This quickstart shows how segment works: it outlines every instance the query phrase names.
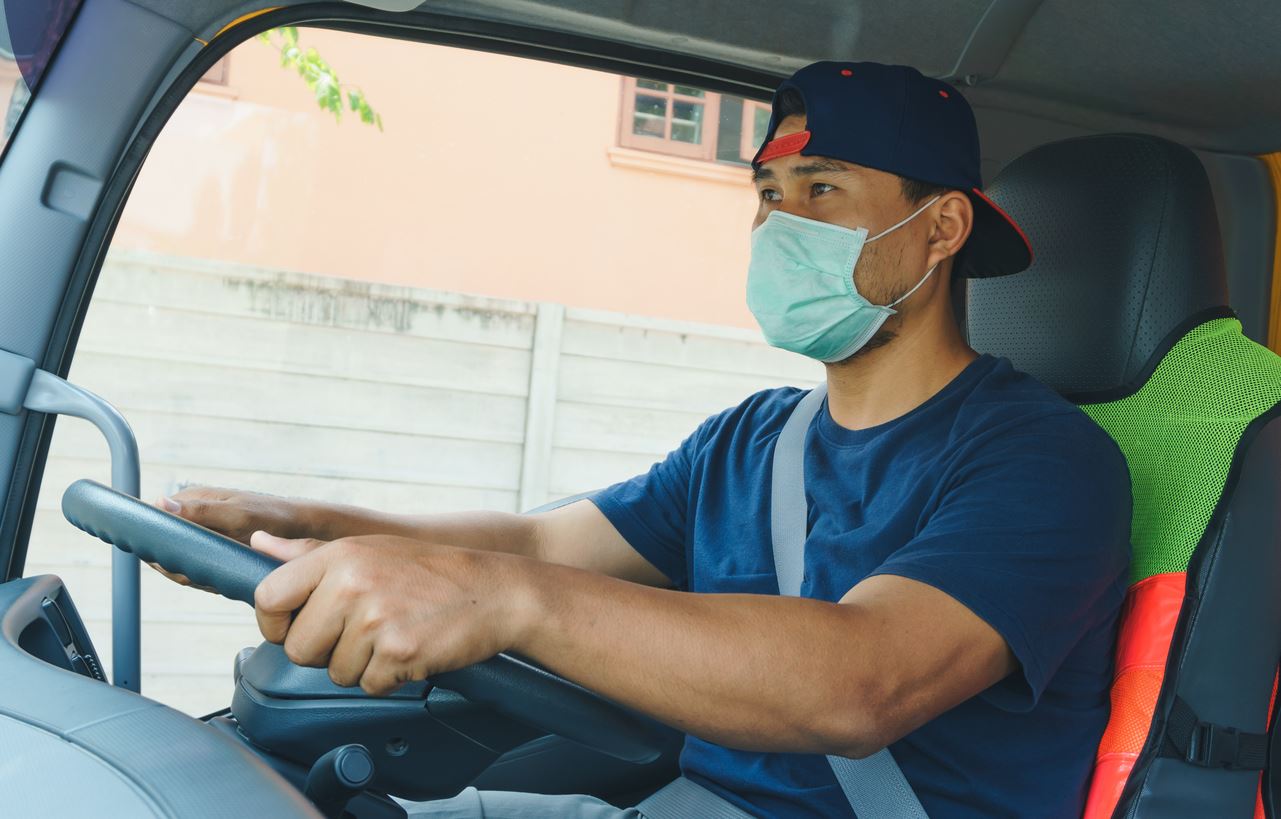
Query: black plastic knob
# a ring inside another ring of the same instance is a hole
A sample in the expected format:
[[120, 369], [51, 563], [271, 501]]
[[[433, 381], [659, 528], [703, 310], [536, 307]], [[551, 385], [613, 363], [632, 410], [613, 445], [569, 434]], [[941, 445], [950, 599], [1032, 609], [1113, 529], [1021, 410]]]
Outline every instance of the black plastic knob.
[[304, 787], [304, 794], [327, 819], [341, 819], [348, 802], [362, 791], [372, 781], [375, 771], [374, 761], [368, 750], [361, 744], [349, 744], [335, 748], [316, 760], [309, 771]]

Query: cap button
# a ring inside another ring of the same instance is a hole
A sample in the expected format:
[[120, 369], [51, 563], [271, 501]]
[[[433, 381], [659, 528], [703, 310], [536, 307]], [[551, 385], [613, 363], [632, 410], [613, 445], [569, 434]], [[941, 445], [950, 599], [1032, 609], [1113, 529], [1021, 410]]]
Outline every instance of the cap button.
[[847, 68], [845, 69], [841, 69], [840, 74], [845, 77], [849, 77], [853, 75], [853, 71]]

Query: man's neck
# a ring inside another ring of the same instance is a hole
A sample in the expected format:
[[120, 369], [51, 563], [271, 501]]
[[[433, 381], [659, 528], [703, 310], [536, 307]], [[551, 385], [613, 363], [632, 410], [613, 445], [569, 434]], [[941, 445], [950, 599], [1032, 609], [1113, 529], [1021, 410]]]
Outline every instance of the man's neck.
[[887, 345], [866, 352], [843, 364], [826, 366], [829, 389], [828, 406], [834, 421], [846, 429], [863, 429], [885, 423], [906, 414], [937, 393], [979, 356], [961, 337], [959, 329], [949, 315], [945, 321], [917, 322], [914, 331], [902, 332]]

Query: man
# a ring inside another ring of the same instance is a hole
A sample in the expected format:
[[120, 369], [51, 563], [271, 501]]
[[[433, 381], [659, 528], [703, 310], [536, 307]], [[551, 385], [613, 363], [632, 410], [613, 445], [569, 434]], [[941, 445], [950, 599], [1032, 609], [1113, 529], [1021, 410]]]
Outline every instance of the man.
[[[1032, 253], [1017, 226], [978, 191], [978, 140], [971, 111], [956, 90], [905, 67], [823, 61], [798, 71], [776, 93], [768, 138], [753, 164], [758, 198], [747, 299], [771, 344], [826, 362], [829, 395], [806, 432], [803, 456], [808, 522], [801, 597], [779, 596], [770, 535], [770, 463], [779, 432], [804, 393], [793, 389], [767, 390], [708, 420], [651, 471], [555, 511], [531, 516], [486, 513], [409, 517], [215, 490], [188, 490], [165, 506], [288, 562], [262, 582], [256, 597], [260, 629], [297, 663], [328, 667], [333, 680], [377, 693], [509, 650], [688, 733], [681, 768], [686, 779], [751, 815], [821, 817], [854, 815], [825, 754], [862, 759], [886, 746], [931, 816], [1079, 816], [1097, 742], [1106, 723], [1112, 644], [1128, 559], [1129, 485], [1124, 459], [1109, 437], [1073, 406], [1002, 359], [977, 355], [959, 333], [949, 292], [953, 276], [1015, 273], [1029, 265]], [[478, 793], [470, 788], [457, 798], [414, 807], [423, 816], [637, 816], [588, 798]]]

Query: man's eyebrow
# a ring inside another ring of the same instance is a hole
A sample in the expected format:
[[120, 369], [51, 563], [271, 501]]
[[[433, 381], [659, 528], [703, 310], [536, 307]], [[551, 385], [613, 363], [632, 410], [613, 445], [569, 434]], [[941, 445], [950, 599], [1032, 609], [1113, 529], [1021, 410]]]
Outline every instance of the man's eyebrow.
[[[804, 164], [794, 166], [789, 170], [789, 175], [795, 177], [811, 175], [818, 173], [847, 172], [854, 172], [851, 166], [830, 159], [820, 158]], [[776, 175], [773, 170], [765, 167], [753, 168], [752, 181], [757, 182], [776, 179]]]
[[849, 172], [853, 169], [845, 164], [833, 160], [821, 158], [805, 164], [793, 166], [788, 173], [792, 176], [803, 176], [826, 172]]

